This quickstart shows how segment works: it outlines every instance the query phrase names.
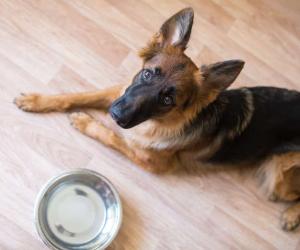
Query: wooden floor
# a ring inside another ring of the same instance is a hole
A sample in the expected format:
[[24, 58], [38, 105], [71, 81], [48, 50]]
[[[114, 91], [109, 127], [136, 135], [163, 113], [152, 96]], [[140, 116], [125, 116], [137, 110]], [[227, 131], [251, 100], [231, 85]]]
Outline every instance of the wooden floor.
[[38, 191], [48, 179], [66, 170], [77, 168], [87, 168], [95, 170], [108, 177], [119, 190], [124, 206], [124, 221], [118, 236], [109, 249], [147, 250], [152, 249], [285, 249], [300, 249], [300, 232], [286, 233], [280, 229], [278, 217], [285, 206], [268, 202], [258, 191], [254, 180], [243, 175], [228, 173], [219, 173], [206, 176], [198, 175], [183, 175], [155, 176], [144, 172], [119, 154], [84, 136], [71, 127], [66, 114], [55, 113], [40, 115], [20, 112], [12, 103], [13, 98], [21, 92], [33, 92], [54, 93], [84, 91], [107, 87], [116, 83], [129, 81], [142, 64], [136, 53], [141, 48], [165, 19], [183, 7], [192, 6], [196, 13], [191, 41], [187, 53], [199, 64], [220, 60], [240, 58], [246, 61], [246, 67], [234, 86], [274, 85], [300, 90], [300, 4], [299, 0], [146, 0], [60, 0], [0, 0], [0, 165], [0, 188], [1, 192], [0, 207], [0, 249], [46, 249], [35, 231], [33, 220], [33, 207]]

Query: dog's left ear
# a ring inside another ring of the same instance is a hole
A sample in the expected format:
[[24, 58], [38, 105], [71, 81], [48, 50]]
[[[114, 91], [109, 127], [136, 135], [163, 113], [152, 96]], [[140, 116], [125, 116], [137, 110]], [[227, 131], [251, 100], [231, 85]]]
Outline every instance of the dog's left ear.
[[162, 25], [160, 29], [159, 34], [161, 37], [161, 42], [163, 47], [170, 45], [174, 46], [179, 47], [184, 50], [189, 40], [192, 28], [193, 22], [194, 13], [192, 8], [185, 8], [172, 16]]
[[147, 46], [140, 50], [139, 54], [144, 60], [148, 60], [160, 52], [163, 48], [169, 46], [173, 46], [185, 50], [187, 44], [189, 40], [192, 28], [193, 22], [194, 13], [192, 8], [185, 8], [174, 15], [164, 22], [160, 29], [149, 42]]
[[207, 86], [212, 89], [215, 89], [220, 91], [224, 90], [230, 86], [234, 81], [237, 77], [241, 71], [245, 63], [244, 61], [240, 60], [230, 60], [226, 61], [220, 62], [214, 64], [206, 65], [201, 66], [201, 74], [203, 79], [203, 83]]

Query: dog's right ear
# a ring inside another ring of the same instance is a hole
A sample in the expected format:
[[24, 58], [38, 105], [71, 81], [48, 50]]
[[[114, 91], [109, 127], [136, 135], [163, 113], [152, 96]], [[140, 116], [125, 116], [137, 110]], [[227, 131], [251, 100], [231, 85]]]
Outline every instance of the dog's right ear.
[[153, 38], [148, 45], [148, 46], [140, 51], [140, 56], [146, 59], [150, 59], [152, 57], [163, 48], [169, 46], [173, 46], [181, 49], [182, 51], [186, 49], [186, 46], [189, 40], [192, 28], [193, 22], [194, 13], [192, 8], [185, 8], [169, 18], [168, 20], [164, 22], [159, 31]]

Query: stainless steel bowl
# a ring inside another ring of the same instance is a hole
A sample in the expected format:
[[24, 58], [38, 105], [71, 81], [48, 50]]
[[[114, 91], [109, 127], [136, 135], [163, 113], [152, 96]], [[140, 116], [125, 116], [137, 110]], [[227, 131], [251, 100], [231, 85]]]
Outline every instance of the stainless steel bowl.
[[52, 249], [67, 250], [95, 250], [104, 249], [110, 244], [117, 234], [121, 224], [122, 216], [122, 208], [119, 196], [112, 184], [103, 176], [93, 171], [84, 169], [80, 169], [64, 173], [49, 181], [39, 194], [37, 200], [35, 207], [35, 222], [38, 233], [46, 245]]

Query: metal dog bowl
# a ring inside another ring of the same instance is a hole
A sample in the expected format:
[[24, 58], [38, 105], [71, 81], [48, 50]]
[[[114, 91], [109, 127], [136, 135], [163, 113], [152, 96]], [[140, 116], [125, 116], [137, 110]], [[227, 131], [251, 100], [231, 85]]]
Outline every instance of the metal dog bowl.
[[35, 208], [35, 221], [37, 230], [40, 236], [46, 245], [52, 249], [61, 250], [95, 250], [104, 249], [110, 244], [117, 234], [122, 221], [122, 209], [119, 195], [111, 183], [103, 176], [93, 171], [81, 169], [64, 173], [49, 181], [41, 191], [38, 197]]

